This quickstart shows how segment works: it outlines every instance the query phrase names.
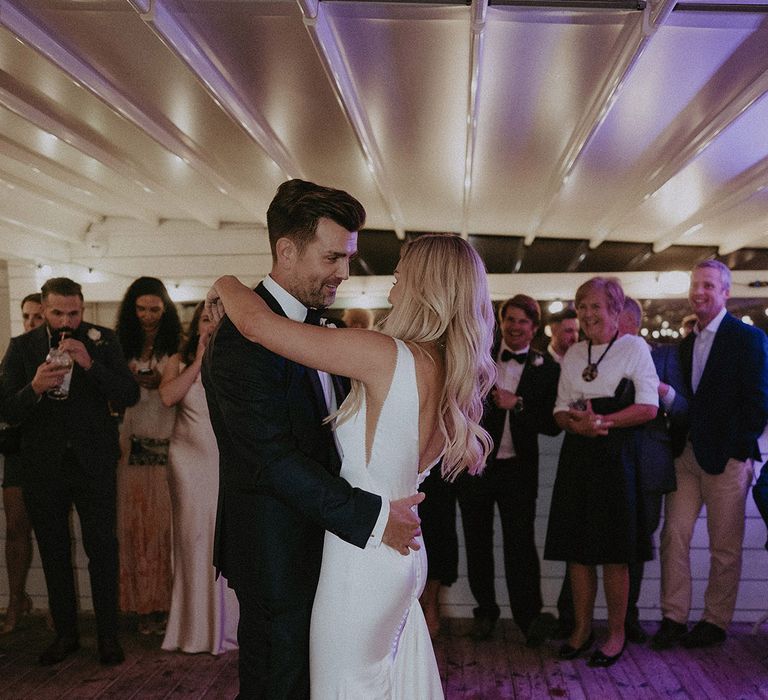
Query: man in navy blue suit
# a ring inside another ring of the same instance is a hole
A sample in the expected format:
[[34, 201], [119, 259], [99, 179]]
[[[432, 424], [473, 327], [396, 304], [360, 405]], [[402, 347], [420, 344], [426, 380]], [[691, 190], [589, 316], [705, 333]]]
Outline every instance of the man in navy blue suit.
[[[725, 304], [730, 292], [731, 275], [727, 267], [718, 261], [710, 260], [699, 263], [693, 270], [688, 299], [697, 318], [696, 328], [680, 345], [680, 356], [684, 378], [690, 395], [688, 429], [683, 452], [675, 462], [677, 490], [666, 497], [665, 522], [661, 536], [662, 623], [651, 644], [655, 649], [667, 649], [679, 643], [688, 648], [709, 646], [723, 642], [734, 611], [740, 578], [746, 499], [753, 476], [753, 460], [760, 460], [758, 440], [768, 420], [768, 343], [762, 331], [745, 324], [726, 312]], [[709, 535], [710, 569], [702, 617], [689, 632], [687, 626], [691, 603], [691, 573], [689, 549], [694, 526], [703, 505], [706, 506], [707, 527]]]

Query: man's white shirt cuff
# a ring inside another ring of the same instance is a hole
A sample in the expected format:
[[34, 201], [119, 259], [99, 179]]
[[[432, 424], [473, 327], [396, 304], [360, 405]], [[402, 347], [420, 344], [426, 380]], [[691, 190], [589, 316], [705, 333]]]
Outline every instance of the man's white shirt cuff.
[[669, 386], [668, 391], [664, 397], [661, 397], [661, 401], [664, 408], [668, 411], [672, 408], [676, 395], [675, 389], [670, 385]]
[[389, 499], [382, 496], [381, 498], [382, 502], [381, 509], [378, 518], [367, 543], [365, 548], [381, 546], [382, 538], [388, 521], [390, 509], [390, 503]]

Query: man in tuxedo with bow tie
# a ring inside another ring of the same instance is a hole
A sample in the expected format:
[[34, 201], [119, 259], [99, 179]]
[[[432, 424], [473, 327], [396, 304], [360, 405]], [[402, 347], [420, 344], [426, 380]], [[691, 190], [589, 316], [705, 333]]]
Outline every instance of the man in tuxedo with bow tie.
[[493, 539], [494, 506], [498, 505], [502, 528], [505, 571], [512, 615], [531, 647], [538, 646], [555, 631], [556, 621], [552, 615], [541, 613], [540, 563], [534, 537], [539, 462], [538, 433], [554, 435], [559, 432], [552, 415], [559, 376], [559, 365], [547, 355], [535, 351], [530, 346], [540, 324], [541, 312], [536, 300], [521, 293], [503, 303], [499, 312], [501, 338], [492, 351], [498, 367], [498, 378], [485, 411], [483, 422], [495, 445], [480, 476], [463, 475], [456, 483], [465, 536], [469, 585], [478, 605], [475, 609], [473, 635], [480, 639], [490, 637], [500, 613], [496, 600], [494, 580]]
[[[339, 476], [340, 458], [331, 426], [323, 420], [338, 407], [346, 394], [345, 381], [291, 362], [245, 339], [225, 316], [210, 340], [202, 370], [211, 419], [220, 451], [220, 485], [213, 562], [237, 594], [241, 610], [238, 630], [240, 699], [299, 700], [309, 697], [309, 619], [319, 577], [325, 528], [359, 548], [389, 545], [404, 555], [419, 546], [412, 540], [419, 532], [419, 520], [410, 508], [422, 499], [419, 495], [391, 502], [352, 486]], [[273, 264], [271, 272], [255, 290], [274, 312], [299, 321], [319, 323], [321, 310], [334, 302], [338, 286], [348, 277], [350, 260], [357, 252], [357, 231], [364, 225], [365, 211], [360, 203], [345, 192], [298, 180], [282, 183], [268, 210], [267, 221]]]
[[[697, 318], [695, 329], [680, 345], [680, 360], [690, 399], [685, 447], [675, 463], [677, 489], [665, 498], [665, 520], [661, 537], [661, 603], [663, 618], [659, 629], [652, 640], [652, 647], [665, 650], [679, 643], [688, 648], [703, 647], [723, 642], [734, 611], [740, 581], [746, 498], [753, 474], [753, 460], [760, 460], [758, 441], [768, 419], [768, 343], [763, 332], [736, 319], [724, 309], [731, 287], [731, 271], [719, 261], [709, 260], [697, 264], [692, 273], [688, 299]], [[690, 543], [695, 523], [705, 504], [710, 553], [709, 581], [705, 592], [703, 615], [689, 632], [687, 626], [691, 603]]]
[[[11, 340], [0, 370], [1, 414], [11, 423], [19, 423], [21, 434], [22, 486], [25, 502], [35, 533], [47, 585], [50, 610], [56, 632], [56, 639], [39, 657], [43, 666], [57, 663], [78, 649], [76, 591], [72, 566], [69, 515], [74, 503], [80, 520], [83, 546], [86, 552], [96, 621], [100, 662], [107, 665], [119, 664], [124, 657], [118, 638], [116, 506], [115, 477], [119, 452], [117, 422], [112, 411], [137, 403], [140, 390], [126, 364], [117, 338], [111, 330], [82, 321], [83, 297], [80, 285], [67, 278], [52, 278], [42, 286], [42, 302], [45, 324]], [[57, 346], [71, 356], [74, 364], [67, 370], [45, 361], [50, 348]], [[67, 373], [71, 373], [68, 396], [63, 399], [50, 398], [49, 391], [60, 384]]]

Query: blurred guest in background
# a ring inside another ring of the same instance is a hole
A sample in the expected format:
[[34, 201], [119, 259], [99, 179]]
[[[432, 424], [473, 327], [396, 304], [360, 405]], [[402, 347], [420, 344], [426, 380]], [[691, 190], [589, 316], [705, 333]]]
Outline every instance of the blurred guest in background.
[[422, 483], [419, 489], [427, 497], [419, 506], [419, 514], [427, 558], [427, 579], [420, 600], [430, 635], [434, 639], [440, 634], [440, 612], [439, 601], [441, 586], [451, 586], [458, 578], [458, 541], [456, 529], [456, 494], [455, 485], [442, 477], [439, 463], [430, 470], [429, 475]]
[[120, 543], [120, 603], [122, 611], [139, 613], [139, 632], [163, 634], [171, 597], [171, 509], [167, 471], [168, 446], [175, 418], [175, 408], [163, 405], [158, 390], [164, 368], [170, 356], [178, 352], [181, 330], [178, 313], [163, 283], [153, 277], [140, 277], [129, 286], [120, 305], [116, 330], [130, 368], [141, 388], [139, 403], [126, 410], [120, 433], [121, 459], [118, 471], [118, 536]]
[[[32, 527], [24, 503], [21, 485], [21, 457], [19, 450], [20, 430], [16, 427], [7, 427], [4, 432], [3, 448], [4, 460], [4, 470], [2, 486], [6, 528], [5, 557], [7, 569], [9, 597], [5, 620], [0, 633], [5, 634], [12, 632], [22, 616], [31, 612], [33, 605], [30, 597], [25, 590], [26, 582], [32, 555], [31, 531]], [[23, 298], [21, 305], [24, 333], [26, 333], [44, 324], [41, 293], [33, 293]]]
[[626, 644], [625, 625], [629, 582], [628, 563], [651, 558], [650, 540], [639, 526], [635, 464], [627, 456], [626, 444], [634, 438], [633, 428], [654, 418], [658, 409], [658, 381], [647, 344], [637, 336], [627, 335], [619, 337], [618, 319], [624, 305], [624, 293], [616, 278], [595, 277], [580, 286], [575, 299], [580, 326], [587, 339], [572, 346], [563, 360], [554, 415], [557, 422], [566, 432], [553, 491], [545, 549], [545, 559], [567, 561], [575, 608], [575, 628], [558, 653], [561, 658], [573, 659], [590, 649], [594, 641], [592, 624], [597, 585], [596, 566], [603, 565], [603, 581], [608, 612], [608, 638], [590, 658], [589, 665], [599, 667], [611, 666], [620, 658]]
[[347, 328], [355, 328], [372, 329], [374, 324], [374, 314], [370, 309], [362, 308], [348, 308], [343, 312], [342, 321]]
[[681, 325], [681, 330], [683, 338], [687, 337], [695, 328], [697, 319], [695, 314], [690, 314], [685, 316], [682, 320]]
[[213, 546], [217, 506], [219, 457], [216, 439], [211, 426], [206, 399], [200, 376], [202, 358], [214, 325], [204, 308], [204, 302], [200, 302], [195, 309], [188, 336], [180, 352], [171, 357], [165, 367], [159, 392], [164, 405], [178, 407], [169, 450], [169, 480], [173, 514], [173, 588], [168, 624], [162, 648], [171, 651], [178, 649], [188, 653], [207, 652], [216, 655], [237, 647], [238, 601], [223, 575], [216, 579], [213, 564]]
[[578, 341], [579, 337], [579, 326], [577, 314], [572, 308], [567, 308], [550, 316], [549, 326], [551, 333], [551, 340], [547, 348], [549, 354], [559, 365], [562, 361], [562, 358], [570, 347]]

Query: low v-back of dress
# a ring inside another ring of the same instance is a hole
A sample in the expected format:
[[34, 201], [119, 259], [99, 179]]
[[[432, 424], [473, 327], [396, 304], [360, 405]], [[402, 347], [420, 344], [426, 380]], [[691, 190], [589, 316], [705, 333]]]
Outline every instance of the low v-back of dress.
[[[418, 600], [425, 583], [427, 566], [424, 548], [405, 556], [384, 545], [361, 549], [343, 541], [331, 533], [326, 533], [321, 574], [312, 614], [311, 635], [310, 675], [313, 700], [414, 700], [432, 700], [444, 697], [431, 641]], [[394, 500], [414, 494], [426, 473], [419, 474], [419, 399], [413, 354], [404, 342], [397, 340], [397, 361], [390, 388], [381, 410], [370, 448], [370, 458], [366, 461], [366, 405], [364, 397], [360, 410], [338, 427], [337, 436], [343, 452], [341, 475], [352, 485]]]

